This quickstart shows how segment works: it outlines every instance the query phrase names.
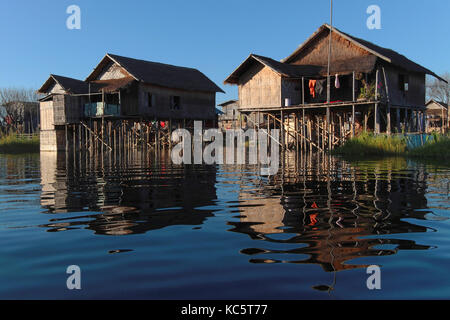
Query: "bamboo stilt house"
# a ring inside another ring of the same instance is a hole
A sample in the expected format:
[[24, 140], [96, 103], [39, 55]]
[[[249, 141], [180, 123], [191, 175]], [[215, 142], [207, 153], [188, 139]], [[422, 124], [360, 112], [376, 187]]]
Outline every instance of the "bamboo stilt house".
[[86, 126], [86, 122], [122, 120], [151, 121], [168, 121], [195, 120], [214, 121], [216, 117], [215, 112], [215, 100], [217, 92], [224, 92], [201, 72], [195, 69], [170, 65], [125, 57], [111, 54], [107, 54], [84, 81], [55, 75], [51, 75], [37, 92], [46, 95], [41, 100], [41, 111], [43, 115], [41, 122], [42, 132], [41, 150], [65, 150], [65, 144], [62, 137], [67, 134], [63, 132], [64, 126], [82, 124]]
[[223, 108], [222, 109], [222, 114], [218, 117], [219, 123], [219, 127], [223, 130], [231, 129], [235, 129], [239, 127], [240, 126], [239, 119], [240, 121], [239, 104], [237, 100], [229, 100], [218, 105]]
[[[258, 112], [273, 116], [299, 119], [299, 126], [308, 126], [308, 120], [313, 129], [303, 128], [302, 139], [309, 129], [311, 140], [319, 131], [328, 136], [338, 132], [337, 141], [355, 134], [356, 128], [362, 128], [378, 133], [400, 131], [405, 129], [409, 131], [422, 131], [424, 126], [425, 96], [425, 75], [432, 75], [440, 80], [445, 81], [433, 72], [390, 49], [383, 48], [365, 40], [357, 38], [324, 24], [289, 56], [281, 61], [258, 55], [251, 54], [225, 79], [224, 84], [238, 85], [240, 112], [251, 115]], [[334, 138], [326, 137], [330, 143], [334, 145]], [[323, 144], [321, 136], [314, 139]], [[329, 91], [328, 96], [328, 76], [330, 76]]]

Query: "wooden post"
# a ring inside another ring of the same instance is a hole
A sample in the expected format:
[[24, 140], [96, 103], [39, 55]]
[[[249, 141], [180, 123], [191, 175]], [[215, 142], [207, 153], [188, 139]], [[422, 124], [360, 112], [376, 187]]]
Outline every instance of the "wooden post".
[[72, 140], [74, 153], [75, 155], [76, 147], [76, 128], [74, 123], [72, 126], [72, 136], [73, 142]]
[[409, 121], [408, 108], [407, 106], [404, 110], [404, 121], [405, 133], [409, 132]]
[[331, 115], [331, 123], [329, 125], [329, 140], [328, 147], [330, 151], [333, 147], [334, 139], [334, 115]]
[[368, 130], [368, 111], [366, 106], [366, 109], [364, 113], [364, 132], [367, 132]]
[[376, 72], [375, 91], [375, 100], [374, 119], [374, 132], [375, 134], [379, 134], [380, 132], [380, 123], [378, 105], [379, 107], [378, 100], [378, 89], [379, 75], [379, 71], [377, 68]]
[[303, 76], [302, 79], [302, 106], [304, 106], [305, 102], [305, 93], [304, 91], [305, 87], [305, 80]]
[[169, 122], [169, 150], [173, 149], [172, 148], [172, 120], [170, 117]]
[[422, 111], [422, 119], [421, 117], [422, 123], [422, 128], [423, 132], [426, 132], [426, 111]]
[[311, 121], [309, 115], [308, 117], [308, 130], [309, 140], [309, 144], [310, 152], [312, 152], [312, 143], [311, 145], [312, 139], [312, 134]]
[[[326, 138], [328, 129], [324, 126], [326, 126], [326, 122], [324, 118], [322, 116], [321, 119], [321, 134], [322, 142], [321, 147], [323, 152], [325, 149], [325, 144], [327, 140]], [[319, 146], [320, 148], [320, 143]]]
[[400, 116], [401, 118], [400, 108], [397, 107], [396, 110], [396, 120], [397, 132], [400, 133], [401, 131], [401, 125]]
[[157, 151], [159, 151], [160, 147], [160, 135], [159, 124], [159, 120], [157, 120], [156, 125], [157, 135], [156, 133], [157, 142], [156, 140]]
[[[352, 139], [355, 135], [355, 104], [353, 104], [352, 107], [352, 116], [351, 131], [352, 131], [351, 135]], [[355, 82], [355, 71], [353, 71], [352, 76], [352, 101], [355, 102], [356, 100], [356, 95], [355, 91], [356, 87]]]
[[285, 143], [284, 120], [284, 114], [282, 109], [280, 113], [280, 117], [281, 123], [280, 121], [281, 135], [281, 143], [282, 151], [286, 150], [285, 149]]
[[387, 79], [385, 69], [386, 68], [382, 67], [384, 80], [386, 95], [387, 99], [386, 120], [386, 132], [389, 136], [391, 133], [391, 104], [389, 90], [389, 86], [387, 82]]
[[305, 110], [303, 105], [302, 112], [302, 146], [305, 151], [306, 149], [306, 135], [305, 118]]
[[295, 137], [295, 143], [296, 147], [295, 147], [297, 154], [299, 151], [299, 133], [298, 122], [298, 118], [297, 113], [294, 113], [294, 123]]
[[330, 109], [328, 106], [326, 109], [326, 118], [325, 122], [326, 122], [325, 128], [326, 127], [328, 131], [327, 136], [328, 140], [328, 144], [330, 145], [331, 141], [330, 133], [331, 135], [331, 133], [329, 129], [330, 119]]
[[[68, 151], [68, 131], [67, 124], [65, 124], [65, 145], [64, 147], [67, 154]], [[58, 146], [57, 147], [58, 149]]]
[[317, 146], [320, 146], [320, 123], [319, 118], [320, 120], [319, 116], [316, 116], [316, 125], [317, 141]]

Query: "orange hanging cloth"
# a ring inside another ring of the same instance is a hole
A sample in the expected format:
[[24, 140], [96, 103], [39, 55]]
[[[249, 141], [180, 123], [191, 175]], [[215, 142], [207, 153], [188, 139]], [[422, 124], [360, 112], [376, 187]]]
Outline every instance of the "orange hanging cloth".
[[312, 214], [309, 216], [310, 218], [311, 223], [308, 225], [313, 226], [318, 222], [317, 218], [317, 214]]
[[313, 98], [315, 98], [315, 88], [317, 80], [309, 80], [309, 85], [310, 93]]

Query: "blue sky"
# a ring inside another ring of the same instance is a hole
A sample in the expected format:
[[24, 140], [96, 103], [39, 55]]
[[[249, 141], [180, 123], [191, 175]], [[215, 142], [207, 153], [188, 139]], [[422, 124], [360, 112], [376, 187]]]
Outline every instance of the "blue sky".
[[[220, 1], [210, 0], [158, 1], [52, 0], [30, 1], [18, 0], [12, 1], [0, 0], [0, 33], [2, 44], [0, 52], [0, 87], [29, 87], [37, 89], [51, 73], [84, 79], [107, 52], [131, 57], [196, 68], [203, 72], [228, 93], [217, 95], [217, 103], [237, 97], [237, 87], [222, 84], [225, 78], [252, 52], [278, 59], [285, 58], [323, 23], [329, 21], [329, 0], [297, 1], [233, 0]], [[446, 0], [334, 0], [334, 25], [343, 31], [397, 51], [439, 74], [450, 70], [450, 28], [448, 23], [450, 8], [450, 1]], [[81, 8], [81, 30], [70, 30], [66, 28], [66, 8], [73, 3]], [[382, 30], [370, 30], [366, 27], [367, 7], [373, 4], [380, 6]]]

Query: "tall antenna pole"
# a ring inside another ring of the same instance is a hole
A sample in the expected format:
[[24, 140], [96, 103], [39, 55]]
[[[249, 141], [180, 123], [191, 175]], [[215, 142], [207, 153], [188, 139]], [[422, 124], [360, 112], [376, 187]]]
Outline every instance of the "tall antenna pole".
[[333, 21], [333, 0], [330, 0], [330, 27], [329, 42], [328, 57], [327, 76], [327, 103], [330, 103], [330, 92], [331, 88], [330, 69], [331, 60], [332, 46], [332, 41]]

